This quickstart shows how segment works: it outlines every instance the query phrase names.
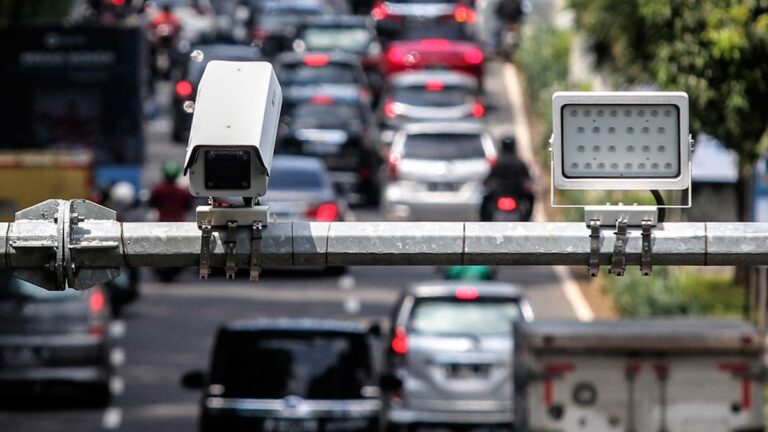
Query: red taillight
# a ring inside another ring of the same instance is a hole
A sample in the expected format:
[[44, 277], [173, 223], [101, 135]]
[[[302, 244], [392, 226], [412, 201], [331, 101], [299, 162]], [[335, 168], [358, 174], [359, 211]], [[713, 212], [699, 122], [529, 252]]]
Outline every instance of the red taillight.
[[193, 91], [193, 86], [189, 81], [183, 80], [176, 83], [175, 89], [177, 96], [181, 98], [186, 98], [192, 95]]
[[112, 0], [112, 4], [115, 6], [124, 6], [126, 1], [127, 0]]
[[476, 11], [468, 6], [459, 4], [454, 10], [454, 18], [456, 22], [461, 23], [466, 23], [471, 24], [476, 21]]
[[395, 107], [396, 102], [390, 99], [385, 102], [384, 107], [384, 112], [385, 116], [389, 118], [393, 118], [397, 116], [397, 111]]
[[468, 64], [473, 65], [479, 65], [483, 63], [484, 58], [484, 54], [480, 49], [476, 48], [471, 48], [464, 52], [464, 59]]
[[251, 36], [256, 40], [263, 40], [265, 39], [269, 36], [269, 32], [258, 28], [255, 28], [251, 30]]
[[455, 292], [455, 296], [458, 300], [469, 301], [475, 300], [479, 297], [479, 293], [477, 289], [473, 287], [458, 287]]
[[483, 104], [478, 102], [479, 103], [474, 103], [471, 109], [471, 113], [473, 117], [479, 118], [484, 116], [485, 114], [485, 108]]
[[101, 290], [93, 289], [88, 300], [89, 306], [90, 311], [94, 314], [101, 313], [104, 309], [106, 302], [104, 294]]
[[497, 161], [497, 160], [496, 156], [489, 156], [491, 157], [487, 157], [486, 159], [488, 163], [490, 168], [492, 168], [496, 165]]
[[425, 89], [428, 91], [443, 91], [444, 89], [444, 85], [442, 81], [438, 80], [429, 80], [426, 82]]
[[406, 330], [402, 327], [396, 328], [396, 330], [391, 342], [390, 346], [393, 352], [398, 355], [403, 355], [407, 354], [409, 348], [408, 343], [408, 339]]
[[320, 222], [331, 222], [337, 220], [339, 214], [339, 210], [338, 206], [334, 203], [324, 203], [316, 207], [311, 209], [307, 211], [307, 218], [314, 219]]
[[312, 67], [319, 67], [328, 65], [330, 61], [329, 56], [325, 54], [309, 54], [304, 56], [303, 61], [305, 65]]
[[396, 179], [398, 174], [398, 166], [401, 161], [401, 156], [397, 153], [390, 153], [388, 160], [388, 173], [390, 179]]
[[334, 98], [330, 96], [326, 95], [315, 95], [311, 98], [310, 103], [314, 105], [332, 105], [334, 101]]
[[500, 197], [497, 201], [497, 208], [502, 211], [510, 212], [516, 210], [518, 205], [517, 201], [511, 197]]
[[378, 2], [372, 9], [371, 16], [374, 20], [379, 21], [385, 19], [388, 15], [388, 9], [386, 5], [382, 2]]
[[398, 47], [392, 47], [387, 52], [387, 60], [391, 63], [402, 63], [405, 61], [405, 57], [407, 57], [408, 53], [405, 49]]

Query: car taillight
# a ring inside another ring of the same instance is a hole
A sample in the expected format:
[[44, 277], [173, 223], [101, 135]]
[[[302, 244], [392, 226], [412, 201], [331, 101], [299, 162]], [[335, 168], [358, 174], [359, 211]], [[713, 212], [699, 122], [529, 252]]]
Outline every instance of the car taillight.
[[486, 158], [490, 168], [492, 168], [496, 165], [497, 161], [497, 160], [496, 156], [490, 156]]
[[398, 327], [395, 332], [390, 344], [390, 348], [395, 354], [403, 356], [403, 355], [407, 354], [409, 348], [408, 343], [408, 339], [406, 330], [402, 327]]
[[98, 289], [92, 289], [88, 301], [89, 309], [92, 314], [99, 314], [103, 312], [105, 307], [106, 301], [104, 293]]
[[512, 197], [501, 197], [497, 199], [497, 208], [502, 211], [509, 212], [513, 211], [517, 208], [518, 204], [516, 200]]
[[454, 20], [458, 23], [466, 23], [471, 24], [476, 21], [476, 11], [466, 5], [460, 4], [454, 10]]
[[374, 20], [379, 21], [387, 18], [388, 14], [388, 8], [385, 3], [380, 1], [373, 7], [371, 12], [371, 16]]
[[309, 219], [313, 219], [322, 222], [331, 222], [337, 220], [339, 214], [339, 210], [338, 206], [334, 203], [323, 203], [316, 207], [312, 208], [307, 211], [306, 215]]
[[384, 107], [384, 112], [385, 116], [389, 118], [393, 118], [397, 116], [398, 112], [395, 106], [396, 102], [393, 100], [389, 99], [385, 102]]
[[124, 6], [126, 2], [126, 0], [112, 0], [112, 5], [115, 6]]
[[408, 54], [408, 53], [405, 49], [398, 47], [392, 47], [387, 52], [387, 60], [391, 63], [403, 63]]
[[331, 105], [334, 103], [334, 99], [332, 96], [326, 95], [315, 95], [311, 97], [310, 103], [313, 105]]
[[477, 289], [473, 287], [460, 287], [455, 290], [455, 296], [458, 300], [469, 301], [475, 300], [479, 297], [479, 293]]
[[484, 116], [485, 114], [485, 108], [483, 104], [478, 102], [479, 103], [474, 103], [471, 109], [471, 113], [473, 117], [479, 118]]
[[192, 95], [193, 91], [193, 86], [189, 81], [183, 80], [176, 83], [175, 89], [176, 93], [179, 98], [187, 98]]
[[477, 65], [482, 64], [484, 58], [484, 54], [480, 49], [476, 48], [471, 48], [464, 52], [464, 58], [465, 62], [471, 65]]
[[312, 67], [320, 67], [329, 65], [330, 60], [329, 56], [325, 54], [309, 54], [304, 56], [303, 61], [305, 65]]
[[388, 159], [388, 173], [390, 179], [397, 179], [398, 171], [398, 166], [401, 161], [401, 156], [397, 153], [390, 153]]
[[270, 34], [268, 31], [257, 28], [253, 28], [251, 31], [251, 36], [256, 40], [262, 40], [266, 39], [269, 35]]

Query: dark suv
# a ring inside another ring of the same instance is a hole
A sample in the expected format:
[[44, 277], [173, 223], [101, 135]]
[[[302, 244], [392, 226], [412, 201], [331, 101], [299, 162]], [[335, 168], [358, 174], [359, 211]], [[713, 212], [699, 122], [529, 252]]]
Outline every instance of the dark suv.
[[327, 431], [373, 431], [377, 428], [380, 403], [371, 346], [373, 331], [351, 323], [327, 320], [312, 320], [279, 319], [235, 322], [222, 326], [217, 334], [209, 373], [197, 371], [186, 373], [182, 381], [186, 388], [202, 388], [200, 430], [205, 431], [255, 431], [278, 432]]

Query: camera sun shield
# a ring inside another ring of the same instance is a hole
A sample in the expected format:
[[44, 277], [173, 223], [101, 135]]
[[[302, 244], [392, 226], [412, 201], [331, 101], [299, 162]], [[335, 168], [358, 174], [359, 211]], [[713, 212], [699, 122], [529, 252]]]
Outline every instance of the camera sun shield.
[[190, 192], [195, 196], [206, 197], [259, 197], [266, 194], [282, 100], [282, 92], [271, 64], [264, 62], [243, 62], [211, 61], [207, 65], [199, 86], [185, 162], [183, 171], [189, 175]]

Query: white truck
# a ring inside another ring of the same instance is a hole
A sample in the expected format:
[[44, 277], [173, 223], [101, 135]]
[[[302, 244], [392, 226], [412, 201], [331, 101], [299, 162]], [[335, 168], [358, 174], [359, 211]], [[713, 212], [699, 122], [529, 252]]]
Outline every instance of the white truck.
[[516, 430], [520, 432], [755, 432], [764, 430], [763, 397], [764, 368], [763, 356], [764, 342], [750, 323], [734, 320], [699, 319], [592, 321], [588, 322], [556, 321], [521, 322], [515, 324], [514, 378]]

